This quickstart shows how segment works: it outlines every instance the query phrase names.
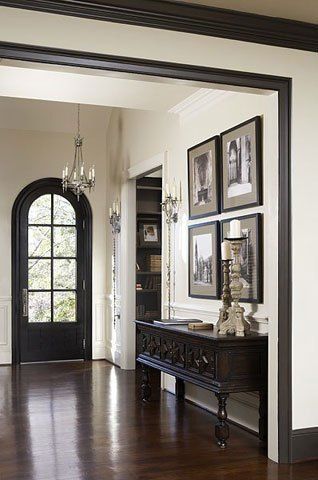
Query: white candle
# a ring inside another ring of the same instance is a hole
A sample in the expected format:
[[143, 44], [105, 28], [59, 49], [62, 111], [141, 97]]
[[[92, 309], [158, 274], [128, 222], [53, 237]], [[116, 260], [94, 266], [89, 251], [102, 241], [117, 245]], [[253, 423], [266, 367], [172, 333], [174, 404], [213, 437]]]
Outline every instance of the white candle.
[[63, 170], [62, 177], [64, 181], [65, 178], [65, 171], [63, 168]]
[[172, 195], [174, 199], [175, 198], [177, 197], [176, 190], [176, 184], [174, 180], [172, 191]]
[[74, 172], [73, 179], [76, 180], [77, 174], [76, 169]]
[[114, 201], [112, 207], [113, 208], [113, 212], [116, 213], [116, 204]]
[[83, 178], [84, 172], [84, 165], [82, 165], [81, 168], [81, 175]]
[[68, 165], [66, 165], [65, 174], [66, 178], [68, 175]]
[[89, 180], [92, 180], [92, 171], [90, 167], [89, 172]]
[[109, 211], [109, 216], [111, 219], [112, 216], [112, 212], [113, 214], [112, 209], [110, 206]]
[[94, 181], [95, 179], [95, 165], [93, 165], [92, 168], [92, 177]]
[[241, 223], [239, 220], [235, 219], [230, 222], [230, 238], [240, 238], [241, 236]]
[[231, 251], [230, 242], [225, 240], [225, 241], [222, 242], [221, 247], [221, 254], [222, 260], [231, 260]]

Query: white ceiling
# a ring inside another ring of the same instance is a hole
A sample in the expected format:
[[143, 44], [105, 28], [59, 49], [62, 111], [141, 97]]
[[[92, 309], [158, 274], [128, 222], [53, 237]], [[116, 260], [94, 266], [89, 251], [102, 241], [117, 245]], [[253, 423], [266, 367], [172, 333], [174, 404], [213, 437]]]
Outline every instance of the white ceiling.
[[197, 91], [199, 88], [186, 85], [163, 83], [126, 78], [116, 78], [108, 75], [102, 75], [98, 72], [81, 72], [53, 67], [49, 69], [45, 66], [37, 65], [33, 66], [21, 64], [17, 67], [13, 62], [1, 61], [0, 66], [0, 96], [15, 98], [22, 98], [62, 102], [77, 103], [113, 107], [160, 111], [167, 111]]
[[[5, 129], [27, 130], [43, 132], [57, 132], [70, 133], [75, 135], [77, 126], [77, 104], [58, 102], [52, 102], [37, 100], [23, 99], [0, 97], [0, 128]], [[106, 107], [87, 105], [81, 105], [81, 113], [80, 117], [81, 133], [84, 135], [89, 132], [106, 132], [111, 114], [112, 108]]]
[[235, 10], [252, 13], [269, 16], [285, 18], [295, 20], [312, 23], [318, 23], [318, 0], [235, 0], [179, 0], [177, 1], [188, 3], [200, 4], [215, 7]]

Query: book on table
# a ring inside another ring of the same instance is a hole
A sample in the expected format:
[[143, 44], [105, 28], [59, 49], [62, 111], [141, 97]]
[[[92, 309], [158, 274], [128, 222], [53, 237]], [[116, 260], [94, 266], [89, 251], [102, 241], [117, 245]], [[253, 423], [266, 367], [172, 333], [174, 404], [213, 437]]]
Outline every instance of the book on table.
[[190, 323], [202, 323], [202, 321], [197, 319], [161, 319], [159, 320], [154, 320], [154, 323], [160, 325], [187, 325]]

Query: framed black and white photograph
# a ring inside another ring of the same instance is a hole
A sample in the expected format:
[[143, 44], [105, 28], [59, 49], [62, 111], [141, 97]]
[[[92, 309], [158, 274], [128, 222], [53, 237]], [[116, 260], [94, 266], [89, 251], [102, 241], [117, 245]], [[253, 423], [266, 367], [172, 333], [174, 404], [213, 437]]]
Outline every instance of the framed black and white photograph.
[[218, 173], [219, 155], [219, 137], [215, 136], [189, 149], [188, 150], [188, 182], [189, 204], [189, 218], [194, 219], [209, 216], [219, 212], [219, 177]]
[[[262, 214], [252, 214], [238, 218], [241, 223], [242, 236], [247, 239], [242, 242], [241, 257], [241, 280], [243, 284], [242, 296], [240, 301], [248, 303], [263, 303], [263, 265], [262, 224]], [[230, 220], [232, 219], [221, 221], [221, 241], [230, 236]]]
[[189, 296], [199, 298], [214, 299], [218, 298], [219, 290], [219, 273], [220, 269], [219, 254], [219, 222], [211, 222], [204, 224], [194, 225], [189, 227]]
[[150, 223], [140, 223], [139, 226], [139, 240], [140, 246], [148, 246], [151, 248], [155, 248], [160, 246], [161, 239], [160, 238], [160, 230], [159, 225], [158, 223], [154, 223], [148, 222]]
[[257, 116], [222, 133], [221, 138], [222, 178], [222, 211], [225, 212], [260, 205], [262, 201], [262, 150], [261, 127], [261, 117]]

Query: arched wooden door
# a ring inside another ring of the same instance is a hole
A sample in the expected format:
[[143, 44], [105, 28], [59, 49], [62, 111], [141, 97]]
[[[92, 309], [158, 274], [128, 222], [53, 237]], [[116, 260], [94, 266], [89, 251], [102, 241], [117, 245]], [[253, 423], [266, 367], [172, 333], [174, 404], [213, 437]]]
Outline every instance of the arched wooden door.
[[43, 179], [28, 186], [20, 193], [13, 210], [13, 225], [15, 235], [13, 241], [13, 272], [14, 300], [13, 304], [14, 362], [28, 362], [49, 361], [91, 358], [91, 212], [87, 199], [82, 196], [78, 202], [75, 195], [70, 192], [63, 193], [60, 179]]

